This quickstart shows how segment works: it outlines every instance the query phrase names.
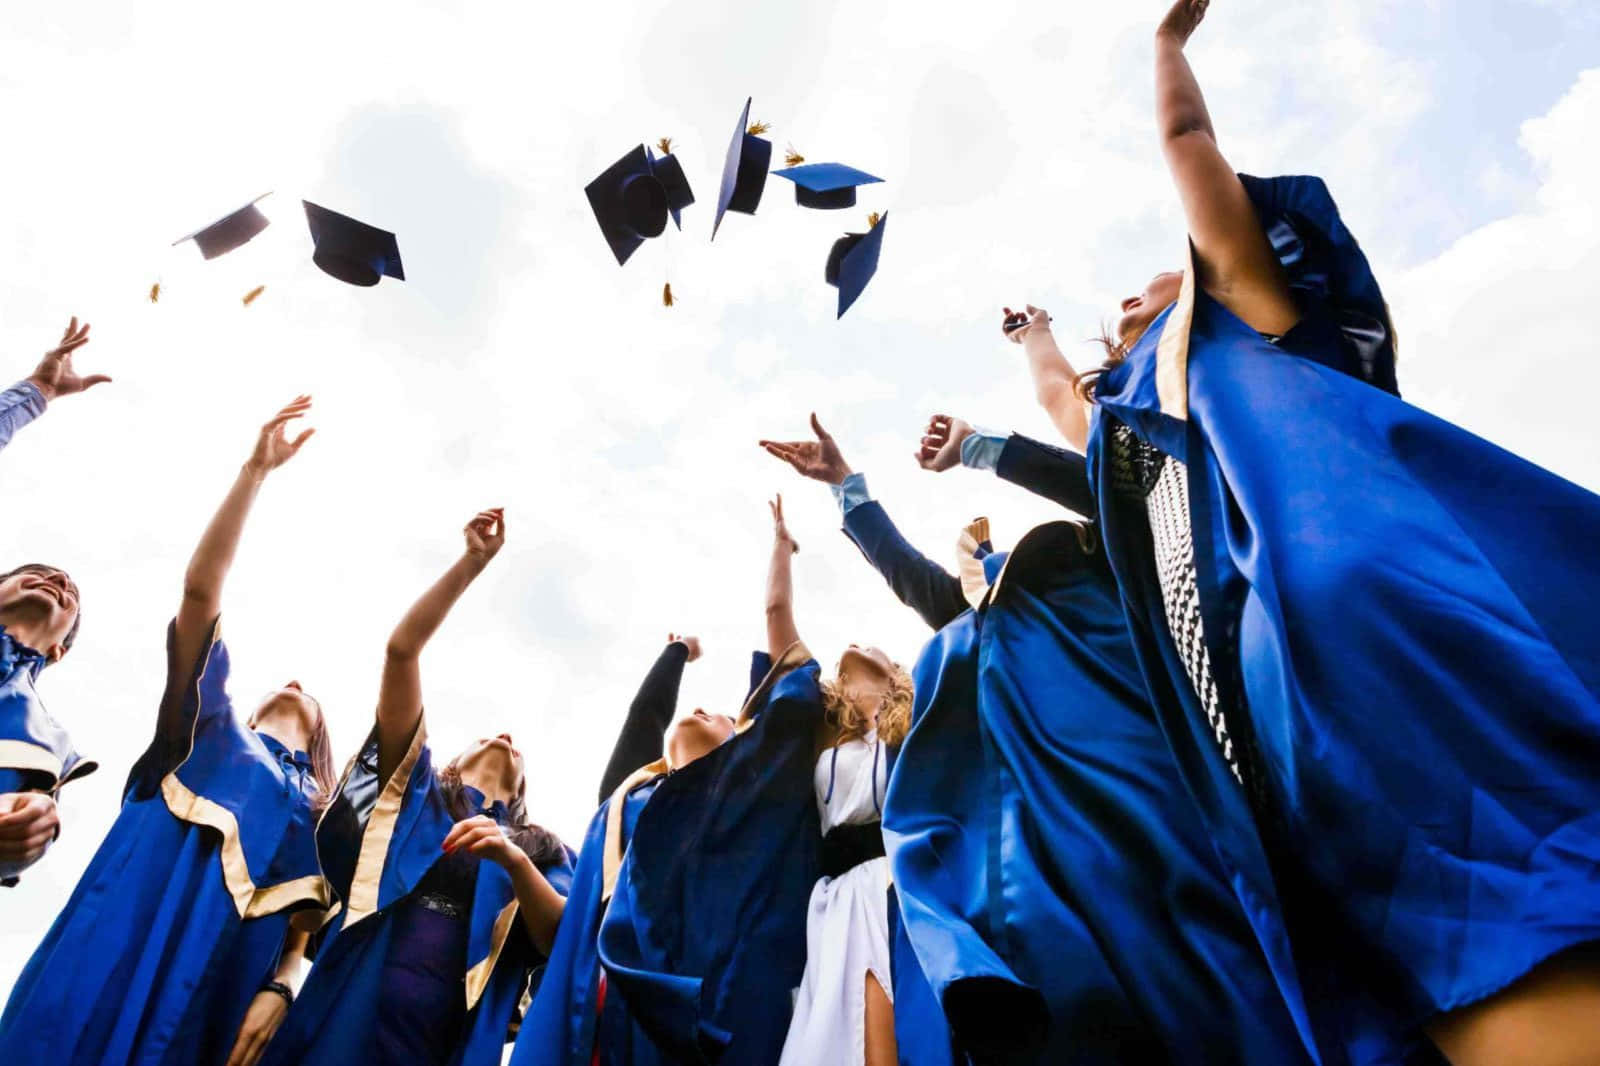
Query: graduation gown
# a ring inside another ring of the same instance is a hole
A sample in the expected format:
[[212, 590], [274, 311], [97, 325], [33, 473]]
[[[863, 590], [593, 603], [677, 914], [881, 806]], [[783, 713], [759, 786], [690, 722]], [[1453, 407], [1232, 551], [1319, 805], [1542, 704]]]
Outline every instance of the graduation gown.
[[[1600, 498], [1402, 401], [1394, 394], [1392, 334], [1374, 278], [1318, 178], [1244, 179], [1298, 298], [1303, 320], [1274, 346], [1185, 278], [1181, 295], [1098, 386], [1089, 458], [1104, 533], [1145, 675], [1174, 752], [1267, 952], [1288, 983], [1299, 954], [1308, 1012], [1331, 1050], [1342, 1044], [1359, 1061], [1398, 1061], [1422, 1045], [1418, 1027], [1432, 1015], [1488, 997], [1552, 954], [1600, 935], [1600, 633], [1592, 619], [1600, 578], [1589, 559], [1600, 536]], [[1108, 433], [1115, 422], [1187, 465], [1190, 520], [1205, 641], [1224, 706], [1244, 709], [1262, 801], [1255, 814], [1221, 758], [1166, 627], [1145, 515], [1115, 500]]]
[[[867, 503], [846, 514], [846, 531], [907, 603], [940, 629], [917, 661], [914, 723], [897, 760], [883, 816], [905, 929], [961, 1049], [980, 1061], [1016, 1063], [1306, 1062], [1307, 1053], [1181, 782], [1146, 700], [1113, 582], [1090, 527], [1061, 521], [1034, 529], [1009, 556], [990, 552], [986, 522], [975, 523], [962, 539], [967, 565], [959, 580], [907, 545], [878, 503]], [[1044, 459], [1044, 447], [1018, 437], [1019, 451]], [[937, 1034], [923, 1033], [933, 1061], [940, 1061]]]
[[[339, 791], [316, 830], [319, 850], [337, 908], [323, 932], [323, 942], [303, 988], [262, 1061], [283, 1066], [332, 1066], [370, 1059], [385, 993], [381, 978], [396, 924], [396, 912], [441, 855], [441, 845], [457, 818], [449, 808], [433, 767], [424, 721], [420, 721], [406, 753], [386, 782], [377, 777], [377, 738], [375, 729], [345, 772]], [[478, 862], [468, 924], [466, 971], [462, 977], [467, 1014], [450, 1066], [492, 1066], [499, 1063], [514, 1013], [541, 958], [517, 928], [519, 909], [510, 875], [493, 861]], [[562, 860], [539, 867], [556, 892], [568, 894], [575, 857], [565, 848]]]
[[0, 1061], [88, 1064], [142, 1063], [203, 1064], [224, 1062], [249, 1003], [277, 968], [292, 910], [326, 905], [327, 891], [317, 865], [309, 759], [248, 728], [234, 711], [227, 694], [229, 660], [218, 620], [197, 663], [174, 662], [174, 635], [169, 629], [169, 684], [157, 736], [130, 774], [120, 813], [65, 906], [18, 979], [0, 1023]]
[[[35, 689], [35, 681], [47, 663], [43, 655], [21, 644], [0, 626], [0, 793], [39, 791], [57, 795], [64, 784], [93, 772], [99, 764], [78, 754], [67, 733], [46, 710]], [[0, 886], [14, 886], [23, 866], [0, 862]]]
[[[616, 865], [615, 890], [600, 920], [597, 954], [607, 976], [607, 1014], [615, 996], [633, 1025], [625, 1039], [604, 1021], [601, 1048], [607, 1061], [639, 1064], [717, 1062], [730, 1066], [766, 1066], [778, 1059], [789, 1027], [793, 992], [803, 975], [806, 951], [805, 924], [810, 890], [820, 874], [820, 827], [812, 786], [815, 734], [823, 712], [818, 665], [798, 642], [772, 663], [741, 711], [736, 735], [718, 749], [661, 779], [639, 813], [625, 852], [607, 841], [604, 856]], [[756, 670], [766, 664], [766, 655], [757, 653]]]

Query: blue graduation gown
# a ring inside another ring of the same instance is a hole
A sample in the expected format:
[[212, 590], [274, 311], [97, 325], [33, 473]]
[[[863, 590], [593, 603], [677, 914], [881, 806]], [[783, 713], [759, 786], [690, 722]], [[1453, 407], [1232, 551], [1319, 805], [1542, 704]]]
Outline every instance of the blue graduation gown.
[[600, 922], [598, 953], [608, 981], [607, 1014], [615, 997], [635, 1025], [626, 1058], [618, 1058], [612, 1027], [606, 1024], [601, 1046], [607, 1061], [635, 1063], [720, 1062], [728, 1066], [765, 1066], [777, 1060], [787, 1034], [794, 992], [804, 971], [806, 910], [811, 888], [820, 874], [820, 827], [812, 787], [813, 743], [822, 712], [818, 665], [798, 643], [773, 663], [741, 712], [738, 734], [716, 750], [663, 778], [641, 811], [616, 875], [615, 892]]
[[[1207, 1062], [1305, 1062], [1308, 1054], [1175, 770], [1146, 700], [1112, 579], [1089, 527], [1062, 522], [1034, 529], [1009, 557], [989, 552], [985, 522], [968, 532], [966, 586], [978, 606], [946, 622], [918, 659], [913, 727], [900, 752], [885, 806], [885, 829], [908, 936], [961, 1046], [980, 1059], [1034, 1063]], [[898, 591], [944, 584], [946, 591], [907, 602], [939, 610], [962, 583], [906, 545], [878, 504], [867, 504], [846, 515], [846, 530]]]
[[[61, 787], [96, 770], [98, 763], [82, 758], [75, 750], [66, 731], [48, 714], [36, 691], [34, 683], [46, 664], [44, 656], [17, 641], [0, 625], [0, 793], [34, 791], [58, 794]], [[0, 886], [13, 886], [24, 866], [0, 862]]]
[[[1402, 401], [1393, 393], [1392, 348], [1374, 342], [1378, 289], [1323, 184], [1313, 177], [1245, 181], [1296, 290], [1304, 319], [1274, 347], [1186, 279], [1181, 299], [1154, 322], [1124, 364], [1102, 378], [1089, 449], [1102, 526], [1148, 683], [1177, 758], [1271, 959], [1287, 976], [1300, 955], [1308, 1008], [1328, 1047], [1344, 1044], [1356, 1060], [1397, 1061], [1421, 1046], [1418, 1026], [1433, 1015], [1492, 995], [1550, 954], [1600, 936], [1600, 632], [1591, 620], [1600, 580], [1589, 559], [1600, 536], [1600, 498]], [[1197, 574], [1207, 647], [1225, 706], [1245, 708], [1265, 805], [1260, 827], [1221, 758], [1166, 630], [1142, 507], [1120, 505], [1112, 493], [1107, 427], [1113, 418], [1187, 465]]]
[[[442, 854], [441, 845], [457, 818], [449, 809], [432, 764], [425, 722], [419, 722], [406, 754], [386, 782], [378, 780], [375, 730], [347, 769], [339, 791], [317, 829], [319, 850], [337, 908], [324, 930], [322, 944], [302, 990], [263, 1058], [263, 1066], [334, 1066], [370, 1059], [384, 992], [380, 979], [395, 926], [395, 912]], [[520, 915], [510, 874], [493, 862], [478, 863], [470, 916], [464, 991], [468, 1014], [450, 1066], [496, 1066], [500, 1061], [514, 1012], [540, 959], [525, 937], [513, 935]], [[565, 896], [569, 891], [575, 857], [565, 848], [562, 860], [539, 868], [554, 889]]]
[[169, 685], [158, 736], [131, 773], [120, 813], [65, 906], [18, 979], [0, 1023], [0, 1061], [88, 1064], [141, 1063], [203, 1064], [224, 1062], [249, 1003], [278, 965], [291, 910], [325, 906], [328, 892], [317, 866], [311, 805], [315, 787], [307, 758], [250, 729], [234, 712], [225, 689], [230, 665], [217, 621], [206, 649], [195, 664], [177, 664], [169, 631]]

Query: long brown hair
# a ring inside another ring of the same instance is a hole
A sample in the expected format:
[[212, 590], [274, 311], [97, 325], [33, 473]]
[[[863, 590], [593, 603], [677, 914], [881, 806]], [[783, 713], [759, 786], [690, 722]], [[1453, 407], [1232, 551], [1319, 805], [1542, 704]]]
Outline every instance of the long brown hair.
[[[879, 740], [891, 747], [899, 744], [909, 730], [914, 688], [911, 677], [897, 662], [891, 665], [889, 682], [876, 708], [876, 727]], [[835, 746], [866, 736], [873, 727], [873, 716], [864, 712], [848, 699], [837, 677], [822, 682], [821, 687], [826, 721], [837, 731]]]
[[1125, 361], [1129, 350], [1119, 339], [1115, 337], [1108, 326], [1102, 324], [1099, 337], [1089, 339], [1089, 343], [1097, 343], [1103, 348], [1104, 359], [1100, 365], [1084, 372], [1078, 376], [1074, 389], [1081, 401], [1089, 403], [1096, 403], [1095, 390], [1099, 378]]
[[[316, 785], [316, 795], [311, 798], [312, 811], [319, 816], [331, 801], [338, 786], [338, 774], [333, 759], [331, 739], [320, 702], [308, 694], [302, 693], [316, 705], [318, 712], [315, 725], [308, 740], [306, 753], [311, 763], [311, 774]], [[256, 729], [257, 715], [252, 713], [246, 724], [252, 729]]]
[[[506, 835], [537, 866], [544, 866], [561, 860], [565, 855], [565, 849], [560, 839], [548, 830], [528, 821], [526, 806], [526, 778], [524, 774], [507, 808], [511, 824]], [[479, 813], [467, 801], [458, 764], [460, 755], [437, 771], [438, 782], [452, 816], [459, 820], [469, 818]]]

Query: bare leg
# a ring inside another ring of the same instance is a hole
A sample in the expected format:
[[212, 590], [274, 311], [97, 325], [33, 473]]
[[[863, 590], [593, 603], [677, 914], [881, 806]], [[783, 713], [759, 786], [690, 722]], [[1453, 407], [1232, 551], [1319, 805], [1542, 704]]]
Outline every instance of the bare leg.
[[1600, 1043], [1600, 943], [1573, 948], [1544, 962], [1499, 994], [1436, 1018], [1428, 1027], [1429, 1036], [1454, 1066], [1578, 1066], [1595, 1062]]
[[865, 1056], [866, 1066], [897, 1066], [897, 1047], [894, 1026], [893, 1005], [874, 975], [870, 972], [865, 977]]

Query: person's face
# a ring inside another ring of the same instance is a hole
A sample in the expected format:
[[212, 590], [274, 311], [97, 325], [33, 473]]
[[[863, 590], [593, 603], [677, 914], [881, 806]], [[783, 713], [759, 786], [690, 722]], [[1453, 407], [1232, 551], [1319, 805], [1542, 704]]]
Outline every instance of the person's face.
[[734, 734], [735, 722], [730, 716], [711, 714], [697, 707], [692, 713], [674, 722], [667, 736], [667, 755], [669, 763], [674, 769], [682, 767], [714, 750]]
[[1153, 277], [1141, 293], [1121, 301], [1116, 335], [1125, 350], [1131, 348], [1157, 316], [1177, 299], [1183, 276], [1181, 272], [1164, 272]]
[[309, 741], [322, 726], [322, 710], [318, 701], [305, 692], [298, 680], [290, 680], [282, 687], [267, 694], [250, 718], [252, 729], [262, 729], [274, 735], [281, 733], [292, 735], [297, 732]]
[[502, 733], [475, 741], [456, 758], [455, 764], [463, 780], [486, 792], [497, 791], [508, 797], [516, 795], [523, 786], [524, 766], [522, 753], [515, 747], [510, 733]]
[[34, 638], [42, 646], [35, 649], [53, 661], [58, 661], [66, 652], [65, 641], [77, 618], [79, 609], [79, 589], [65, 571], [50, 567], [38, 566], [26, 568], [0, 581], [0, 609], [10, 614], [24, 614], [35, 622], [38, 636]]

